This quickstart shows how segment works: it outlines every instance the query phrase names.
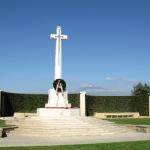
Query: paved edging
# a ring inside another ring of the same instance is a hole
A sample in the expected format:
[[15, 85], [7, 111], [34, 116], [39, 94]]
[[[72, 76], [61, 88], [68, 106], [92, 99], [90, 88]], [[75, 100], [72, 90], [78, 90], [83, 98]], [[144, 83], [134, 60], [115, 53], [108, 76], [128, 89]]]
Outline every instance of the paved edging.
[[138, 132], [150, 133], [150, 125], [126, 125], [128, 128]]
[[2, 136], [2, 130], [3, 130], [0, 126], [0, 139]]
[[136, 133], [132, 132], [134, 133], [129, 133], [107, 136], [109, 135], [99, 136], [82, 136], [64, 137], [51, 137], [47, 138], [35, 137], [19, 136], [9, 135], [8, 137], [0, 139], [0, 147], [9, 147], [16, 146], [14, 147], [21, 146], [43, 146], [60, 145], [64, 145], [81, 144], [86, 144], [103, 143], [121, 142], [133, 141], [137, 141], [150, 140], [150, 133]]

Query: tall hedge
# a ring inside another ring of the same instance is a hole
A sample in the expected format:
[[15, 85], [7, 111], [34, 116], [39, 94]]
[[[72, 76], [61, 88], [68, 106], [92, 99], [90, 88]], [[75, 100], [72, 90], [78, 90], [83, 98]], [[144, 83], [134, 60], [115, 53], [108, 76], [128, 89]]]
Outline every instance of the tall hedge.
[[93, 115], [95, 111], [96, 112], [139, 112], [141, 116], [142, 115], [147, 115], [149, 114], [148, 101], [148, 96], [143, 97], [137, 96], [86, 96], [86, 103], [87, 111], [87, 115]]
[[[141, 116], [142, 115], [148, 115], [149, 113], [149, 105], [148, 98], [147, 96], [143, 97], [135, 96], [92, 96], [86, 95], [86, 114], [91, 116], [95, 113], [93, 112], [139, 112]], [[48, 95], [46, 94], [23, 94], [13, 93], [1, 92], [0, 105], [0, 116], [13, 116], [14, 111], [15, 112], [36, 112], [37, 108], [44, 108], [48, 100]], [[72, 107], [79, 107], [79, 94], [70, 94], [68, 95], [69, 103], [71, 103]]]
[[[1, 101], [0, 112], [0, 116], [13, 116], [14, 112], [28, 112], [32, 113], [36, 112], [37, 108], [43, 108], [45, 107], [45, 103], [47, 103], [48, 99], [48, 95], [46, 94], [23, 94], [13, 93], [3, 92], [2, 90], [1, 95]], [[79, 94], [70, 94], [68, 95], [69, 103], [73, 104], [72, 105], [72, 107], [79, 107]]]
[[48, 97], [46, 94], [21, 94], [13, 93], [1, 92], [1, 116], [12, 116], [14, 112], [36, 112], [36, 109], [41, 107], [45, 107], [44, 106], [47, 101]]
[[71, 102], [71, 107], [80, 107], [80, 99], [79, 101], [80, 95], [78, 94], [68, 94], [68, 100], [70, 104]]

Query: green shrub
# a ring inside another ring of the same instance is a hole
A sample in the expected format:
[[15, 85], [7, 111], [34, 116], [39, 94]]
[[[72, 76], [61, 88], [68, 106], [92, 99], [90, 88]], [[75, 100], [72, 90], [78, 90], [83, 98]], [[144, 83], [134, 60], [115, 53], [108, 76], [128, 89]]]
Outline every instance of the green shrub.
[[139, 96], [88, 96], [87, 94], [86, 99], [87, 115], [93, 115], [95, 111], [96, 112], [139, 112], [141, 116], [142, 115], [148, 115], [149, 111], [148, 110], [148, 97], [146, 96], [141, 97]]
[[[149, 106], [148, 100], [148, 96], [142, 96], [144, 97], [136, 96], [92, 96], [86, 95], [86, 114], [90, 116], [94, 114], [94, 112], [139, 112], [141, 116], [142, 115], [147, 115], [149, 114], [149, 110], [148, 106]], [[14, 111], [15, 112], [36, 112], [37, 108], [44, 108], [48, 100], [48, 95], [46, 94], [21, 94], [13, 93], [1, 92], [0, 103], [0, 116], [13, 116]], [[72, 107], [79, 107], [80, 104], [79, 99], [79, 94], [70, 94], [68, 95], [69, 103], [71, 103]]]
[[80, 99], [79, 101], [80, 97], [79, 94], [68, 94], [68, 100], [70, 104], [71, 102], [71, 107], [80, 107]]
[[[1, 101], [0, 112], [0, 116], [13, 116], [14, 112], [28, 112], [32, 113], [36, 112], [37, 108], [43, 108], [45, 107], [45, 103], [47, 103], [48, 99], [48, 95], [46, 94], [21, 94], [15, 93], [1, 92]], [[72, 106], [73, 107], [79, 107], [79, 94], [70, 94], [68, 95], [69, 101], [70, 104], [71, 102]]]

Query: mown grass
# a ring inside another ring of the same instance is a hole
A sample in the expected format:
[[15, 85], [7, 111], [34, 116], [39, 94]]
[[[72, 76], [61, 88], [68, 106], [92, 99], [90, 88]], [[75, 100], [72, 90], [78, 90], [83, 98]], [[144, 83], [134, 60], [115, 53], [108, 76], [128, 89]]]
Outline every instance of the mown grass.
[[109, 121], [113, 122], [117, 124], [123, 124], [136, 125], [150, 125], [150, 118], [123, 118], [121, 119], [106, 119]]
[[145, 150], [149, 150], [150, 148], [150, 141], [140, 141], [136, 142], [129, 142], [115, 143], [111, 143], [95, 144], [78, 145], [71, 145], [65, 146], [67, 145], [61, 146], [46, 146], [42, 147], [44, 146], [34, 147], [1, 147], [0, 150], [142, 150], [140, 149]]
[[4, 120], [0, 120], [0, 127], [4, 127], [5, 125], [5, 121]]

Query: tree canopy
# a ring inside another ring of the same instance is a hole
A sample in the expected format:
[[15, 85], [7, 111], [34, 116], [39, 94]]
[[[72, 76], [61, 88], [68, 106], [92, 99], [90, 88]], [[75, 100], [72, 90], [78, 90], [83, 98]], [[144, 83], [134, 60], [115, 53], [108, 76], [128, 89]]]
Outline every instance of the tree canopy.
[[132, 91], [131, 91], [133, 96], [147, 96], [150, 92], [150, 85], [146, 84], [148, 83], [142, 84], [141, 82], [139, 83], [135, 86], [134, 86]]

